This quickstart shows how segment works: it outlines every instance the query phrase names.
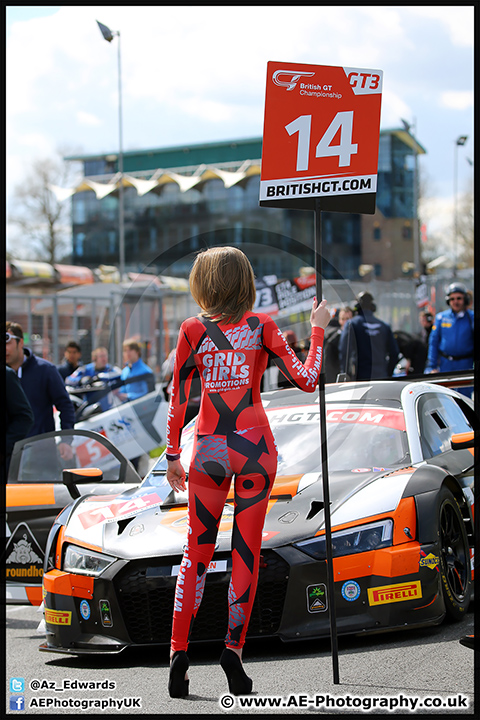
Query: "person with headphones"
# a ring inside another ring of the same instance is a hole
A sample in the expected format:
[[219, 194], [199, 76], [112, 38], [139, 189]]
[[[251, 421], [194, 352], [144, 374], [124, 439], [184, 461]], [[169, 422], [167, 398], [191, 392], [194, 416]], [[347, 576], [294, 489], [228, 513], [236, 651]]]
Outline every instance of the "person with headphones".
[[426, 373], [447, 372], [462, 370], [468, 370], [473, 368], [474, 341], [474, 311], [467, 309], [470, 302], [469, 294], [465, 286], [458, 282], [453, 282], [448, 287], [445, 300], [450, 309], [437, 314], [429, 338], [428, 355], [426, 369]]

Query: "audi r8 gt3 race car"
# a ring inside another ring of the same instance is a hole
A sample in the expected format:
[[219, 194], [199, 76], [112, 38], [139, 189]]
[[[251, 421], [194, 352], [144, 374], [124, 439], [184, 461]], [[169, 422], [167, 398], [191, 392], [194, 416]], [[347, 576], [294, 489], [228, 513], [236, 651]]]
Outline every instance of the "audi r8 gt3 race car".
[[[141, 479], [132, 465], [108, 438], [96, 432], [77, 429], [51, 432], [26, 439], [15, 444], [11, 460], [6, 489], [6, 545], [3, 564], [5, 574], [7, 603], [12, 603], [40, 605], [42, 601], [42, 582], [45, 547], [49, 531], [55, 518], [64, 507], [72, 502], [72, 494], [62, 480], [62, 471], [76, 469], [90, 474], [84, 479], [90, 482], [82, 487], [83, 494], [101, 495], [107, 498], [140, 485]], [[93, 463], [100, 470], [93, 475], [90, 467]]]
[[[328, 592], [318, 397], [287, 389], [264, 394], [263, 400], [279, 449], [278, 474], [270, 497], [263, 535], [258, 587], [248, 637], [279, 636], [283, 641], [329, 636], [329, 607], [334, 601], [339, 635], [438, 624], [447, 616], [459, 620], [469, 605], [472, 589], [473, 545], [473, 449], [463, 436], [457, 450], [451, 446], [452, 434], [471, 433], [479, 424], [470, 399], [449, 389], [424, 382], [395, 380], [326, 385], [326, 411], [334, 598]], [[165, 479], [166, 461], [162, 456], [140, 486], [113, 497], [81, 496], [59, 514], [51, 530], [46, 549], [44, 584], [44, 613], [47, 637], [40, 650], [68, 653], [115, 653], [131, 645], [169, 644], [175, 585], [187, 532], [187, 494], [174, 494]], [[230, 540], [234, 508], [232, 491], [221, 518], [215, 554], [208, 570], [203, 601], [192, 630], [191, 641], [223, 640], [227, 626], [227, 589], [231, 568]], [[182, 461], [187, 469], [193, 445], [193, 424], [184, 429]]]

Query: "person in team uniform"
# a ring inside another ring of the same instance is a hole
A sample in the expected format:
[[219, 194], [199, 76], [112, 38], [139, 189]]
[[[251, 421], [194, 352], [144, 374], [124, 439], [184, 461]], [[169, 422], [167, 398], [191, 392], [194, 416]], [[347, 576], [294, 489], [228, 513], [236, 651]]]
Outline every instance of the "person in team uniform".
[[447, 290], [446, 299], [449, 309], [437, 314], [429, 337], [427, 367], [427, 372], [448, 372], [462, 370], [468, 370], [473, 368], [474, 339], [474, 312], [469, 309], [470, 299], [466, 287], [461, 283], [456, 282], [451, 284]]

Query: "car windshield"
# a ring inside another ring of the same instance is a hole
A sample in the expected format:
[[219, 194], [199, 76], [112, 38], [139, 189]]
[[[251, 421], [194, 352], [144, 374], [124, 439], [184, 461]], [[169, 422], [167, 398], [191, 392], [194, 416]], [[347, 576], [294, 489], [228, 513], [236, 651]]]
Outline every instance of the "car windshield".
[[[328, 463], [329, 471], [353, 471], [381, 469], [404, 464], [407, 457], [407, 444], [403, 412], [396, 409], [360, 406], [356, 408], [349, 406], [326, 406]], [[305, 406], [267, 411], [279, 452], [278, 463], [278, 474], [284, 475], [310, 472], [321, 469], [319, 408], [314, 406]]]
[[[329, 472], [380, 470], [410, 463], [403, 411], [398, 409], [361, 406], [357, 407], [336, 404], [326, 409], [328, 461]], [[319, 471], [321, 467], [319, 407], [311, 405], [266, 410], [278, 449], [278, 476], [291, 475]], [[193, 448], [193, 423], [183, 431], [182, 463], [187, 471]], [[165, 460], [156, 465], [156, 471], [166, 470]]]

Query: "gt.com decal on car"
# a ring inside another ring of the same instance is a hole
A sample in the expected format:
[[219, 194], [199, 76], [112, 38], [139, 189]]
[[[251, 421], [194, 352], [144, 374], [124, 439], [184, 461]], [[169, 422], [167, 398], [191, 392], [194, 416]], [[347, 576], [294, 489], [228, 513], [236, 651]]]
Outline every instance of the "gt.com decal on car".
[[[403, 411], [390, 408], [365, 407], [360, 410], [353, 410], [347, 406], [326, 411], [326, 423], [359, 423], [369, 425], [379, 425], [404, 431], [405, 423]], [[319, 411], [313, 410], [310, 405], [303, 408], [287, 408], [281, 413], [277, 410], [266, 410], [271, 426], [285, 424], [299, 424], [319, 423]]]

